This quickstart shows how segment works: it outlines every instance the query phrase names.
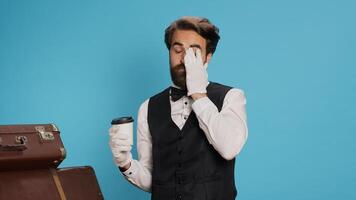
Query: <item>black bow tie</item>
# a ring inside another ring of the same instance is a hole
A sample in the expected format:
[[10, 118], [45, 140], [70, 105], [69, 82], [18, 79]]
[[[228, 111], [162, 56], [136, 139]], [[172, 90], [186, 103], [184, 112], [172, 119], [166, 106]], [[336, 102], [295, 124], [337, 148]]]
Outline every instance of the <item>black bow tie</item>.
[[171, 87], [171, 91], [170, 95], [172, 99], [173, 102], [174, 100], [174, 102], [187, 95], [187, 90], [184, 90], [173, 87]]

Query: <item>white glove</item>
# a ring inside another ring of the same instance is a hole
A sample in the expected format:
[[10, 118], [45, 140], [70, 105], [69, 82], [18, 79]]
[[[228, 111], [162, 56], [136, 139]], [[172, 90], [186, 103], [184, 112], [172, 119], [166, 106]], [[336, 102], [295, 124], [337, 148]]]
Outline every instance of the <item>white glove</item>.
[[195, 93], [207, 93], [206, 88], [208, 84], [208, 76], [207, 69], [208, 63], [203, 64], [203, 62], [200, 49], [196, 49], [196, 56], [192, 48], [189, 48], [186, 52], [186, 54], [184, 58], [184, 62], [186, 71], [186, 84], [188, 93], [187, 95], [189, 96]]
[[116, 165], [120, 167], [124, 167], [132, 161], [132, 156], [131, 152], [132, 146], [131, 146], [128, 134], [123, 133], [119, 131], [118, 127], [112, 127], [109, 129], [109, 133], [110, 139], [109, 144], [113, 155], [113, 159]]

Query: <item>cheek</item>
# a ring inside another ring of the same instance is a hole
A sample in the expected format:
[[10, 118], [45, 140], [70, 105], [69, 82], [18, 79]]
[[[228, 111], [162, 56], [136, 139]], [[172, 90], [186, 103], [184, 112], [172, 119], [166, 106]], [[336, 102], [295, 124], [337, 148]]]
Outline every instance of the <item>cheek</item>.
[[170, 63], [173, 64], [178, 64], [180, 62], [181, 58], [181, 56], [178, 56], [180, 55], [174, 53], [170, 53]]
[[202, 59], [204, 63], [207, 61], [207, 55], [204, 53], [206, 52], [202, 53]]
[[204, 61], [205, 60], [207, 56], [205, 50], [204, 50], [202, 52], [201, 50], [201, 54]]

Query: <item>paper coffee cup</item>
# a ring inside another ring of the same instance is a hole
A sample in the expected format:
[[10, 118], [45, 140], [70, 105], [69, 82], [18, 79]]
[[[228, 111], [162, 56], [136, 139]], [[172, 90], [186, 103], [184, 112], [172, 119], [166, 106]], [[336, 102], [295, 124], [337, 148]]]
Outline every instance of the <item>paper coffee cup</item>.
[[122, 117], [113, 119], [111, 123], [113, 127], [117, 127], [119, 135], [120, 134], [127, 134], [131, 145], [133, 145], [133, 125], [134, 119], [132, 117], [128, 116], [129, 117]]

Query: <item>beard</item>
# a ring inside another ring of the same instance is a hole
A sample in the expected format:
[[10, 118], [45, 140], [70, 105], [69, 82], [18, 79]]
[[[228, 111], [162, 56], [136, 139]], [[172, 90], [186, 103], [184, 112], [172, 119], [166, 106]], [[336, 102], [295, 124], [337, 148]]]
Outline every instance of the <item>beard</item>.
[[170, 71], [172, 82], [177, 86], [184, 90], [186, 89], [186, 76], [185, 65], [183, 64], [179, 64], [174, 66], [172, 66], [170, 67]]

